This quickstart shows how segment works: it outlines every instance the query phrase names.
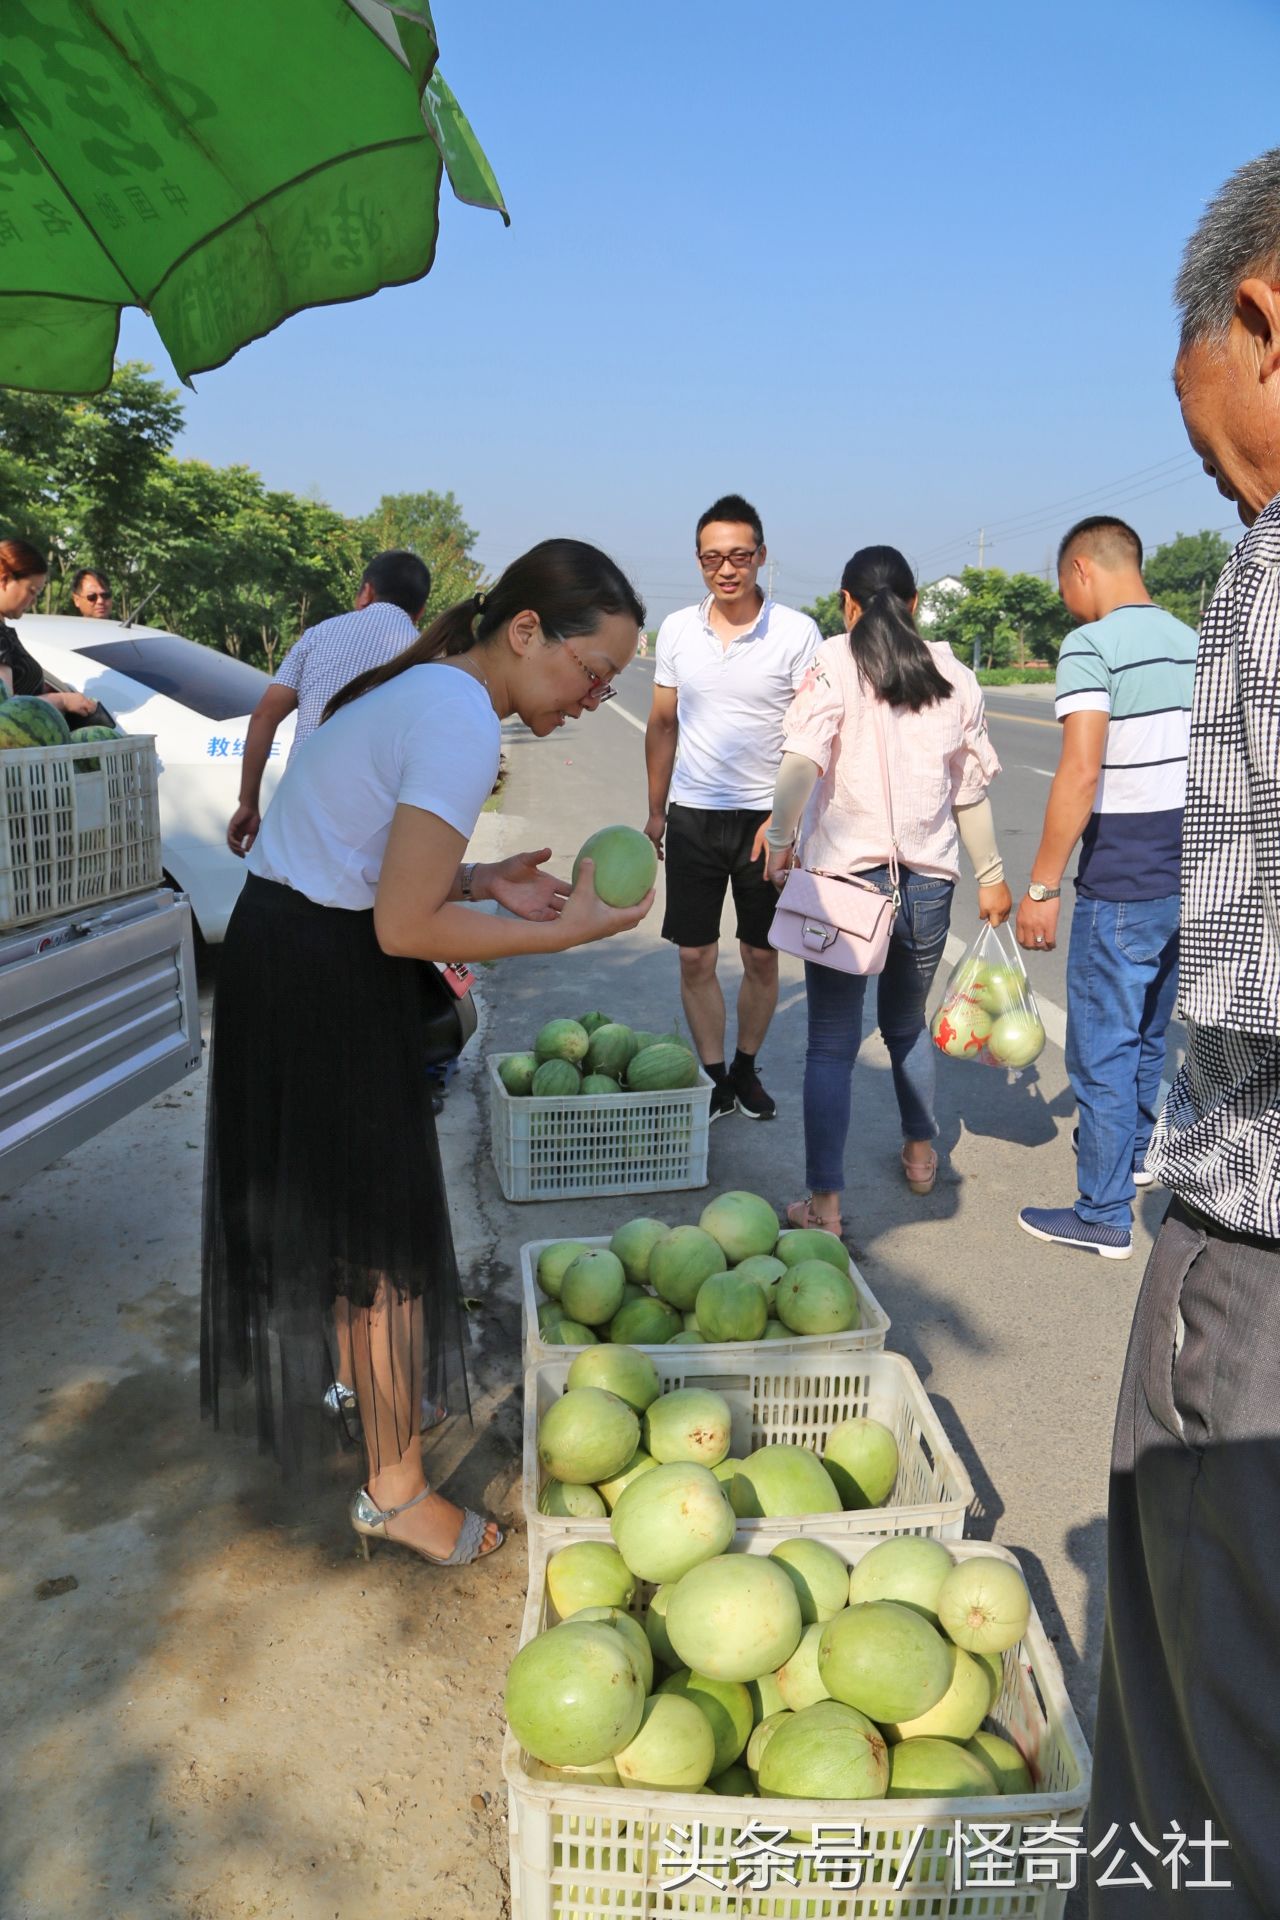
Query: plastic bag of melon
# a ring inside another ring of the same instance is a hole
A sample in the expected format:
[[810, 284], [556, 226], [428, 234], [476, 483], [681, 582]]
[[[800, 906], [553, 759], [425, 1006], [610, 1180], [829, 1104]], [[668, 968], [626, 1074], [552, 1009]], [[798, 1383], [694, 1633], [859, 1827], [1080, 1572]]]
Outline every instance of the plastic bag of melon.
[[938, 1049], [950, 1057], [1016, 1072], [1031, 1064], [1044, 1048], [1046, 1036], [1032, 990], [1015, 945], [997, 929], [985, 924], [951, 972], [931, 1022], [931, 1036]]

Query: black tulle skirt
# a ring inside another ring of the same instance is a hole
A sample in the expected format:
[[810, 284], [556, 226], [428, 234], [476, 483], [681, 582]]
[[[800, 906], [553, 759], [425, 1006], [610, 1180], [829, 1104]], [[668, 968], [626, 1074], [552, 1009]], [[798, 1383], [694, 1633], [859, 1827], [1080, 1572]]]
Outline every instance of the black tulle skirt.
[[372, 913], [325, 908], [285, 886], [250, 875], [235, 907], [220, 956], [214, 1005], [204, 1203], [201, 1382], [202, 1409], [220, 1424], [249, 1428], [292, 1475], [355, 1435], [324, 1403], [339, 1373], [334, 1312], [356, 1317], [379, 1302], [412, 1303], [413, 1353], [395, 1364], [421, 1377], [404, 1383], [404, 1393], [457, 1413], [466, 1409], [463, 1313], [424, 1054], [427, 984], [421, 962], [384, 955], [374, 936]]

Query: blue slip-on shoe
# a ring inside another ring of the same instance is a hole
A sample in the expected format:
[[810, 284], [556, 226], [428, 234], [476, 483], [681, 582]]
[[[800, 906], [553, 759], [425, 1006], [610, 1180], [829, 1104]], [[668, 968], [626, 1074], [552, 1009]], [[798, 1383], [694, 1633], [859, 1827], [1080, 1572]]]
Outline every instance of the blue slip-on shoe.
[[1032, 1208], [1023, 1208], [1018, 1215], [1020, 1227], [1033, 1237], [1046, 1242], [1088, 1251], [1113, 1260], [1127, 1260], [1132, 1254], [1132, 1236], [1130, 1230], [1082, 1220], [1073, 1208]]
[[[1135, 1160], [1132, 1170], [1132, 1177], [1136, 1188], [1141, 1189], [1149, 1188], [1155, 1184], [1155, 1175], [1147, 1171], [1144, 1162]], [[1071, 1138], [1073, 1151], [1078, 1157], [1079, 1145], [1079, 1130], [1078, 1126], [1073, 1129]]]

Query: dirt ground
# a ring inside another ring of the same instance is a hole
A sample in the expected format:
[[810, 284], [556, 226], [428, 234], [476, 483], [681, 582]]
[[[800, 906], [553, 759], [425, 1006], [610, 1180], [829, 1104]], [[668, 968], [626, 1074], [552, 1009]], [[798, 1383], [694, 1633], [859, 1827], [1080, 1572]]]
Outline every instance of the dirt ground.
[[198, 1420], [199, 1191], [203, 1129], [202, 1073], [0, 1200], [7, 1330], [0, 1359], [0, 1423], [12, 1465], [0, 1521], [0, 1598], [6, 1650], [0, 1908], [6, 1920], [249, 1920], [468, 1920], [508, 1914], [505, 1793], [501, 1781], [501, 1682], [525, 1601], [525, 1542], [519, 1514], [519, 1301], [477, 1188], [478, 1044], [451, 1089], [441, 1125], [459, 1251], [472, 1299], [474, 1426], [455, 1418], [427, 1442], [428, 1473], [456, 1498], [484, 1504], [515, 1529], [499, 1556], [478, 1568], [438, 1572], [384, 1548], [360, 1560], [344, 1513], [359, 1467], [340, 1463], [331, 1492], [291, 1503], [250, 1440], [212, 1432]]

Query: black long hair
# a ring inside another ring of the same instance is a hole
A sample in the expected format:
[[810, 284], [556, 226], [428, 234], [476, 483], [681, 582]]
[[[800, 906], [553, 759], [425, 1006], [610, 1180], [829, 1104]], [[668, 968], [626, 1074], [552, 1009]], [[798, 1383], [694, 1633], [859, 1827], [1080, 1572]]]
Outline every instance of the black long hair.
[[495, 635], [504, 624], [524, 610], [535, 610], [545, 631], [566, 639], [594, 632], [604, 614], [627, 614], [642, 628], [646, 609], [621, 569], [601, 550], [585, 542], [558, 537], [540, 543], [506, 567], [494, 586], [440, 613], [422, 637], [385, 664], [357, 676], [329, 700], [322, 718], [327, 719], [362, 694], [391, 680], [411, 667], [465, 654]]
[[864, 683], [885, 703], [915, 712], [952, 696], [952, 685], [938, 668], [918, 630], [910, 607], [918, 588], [911, 568], [901, 552], [889, 546], [871, 546], [858, 550], [845, 565], [840, 586], [859, 606], [862, 615], [848, 635], [851, 653]]

